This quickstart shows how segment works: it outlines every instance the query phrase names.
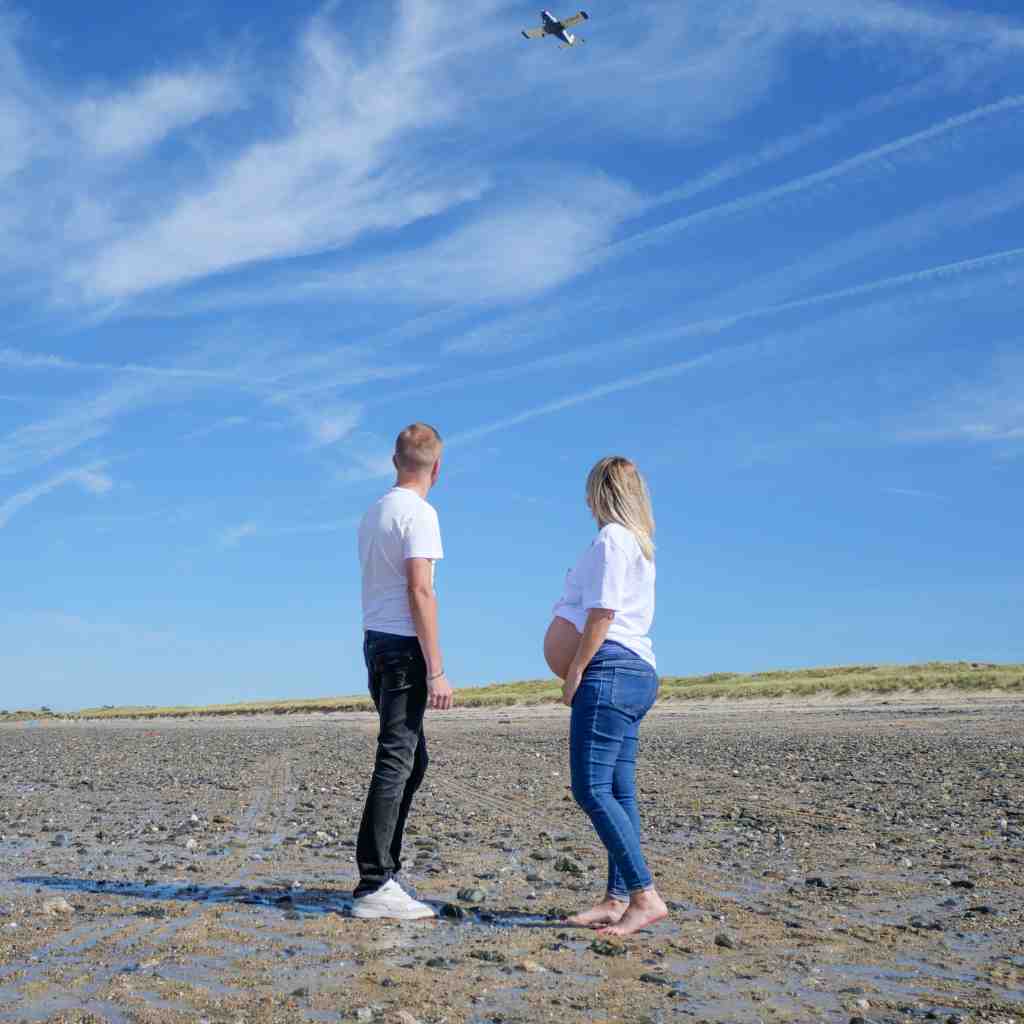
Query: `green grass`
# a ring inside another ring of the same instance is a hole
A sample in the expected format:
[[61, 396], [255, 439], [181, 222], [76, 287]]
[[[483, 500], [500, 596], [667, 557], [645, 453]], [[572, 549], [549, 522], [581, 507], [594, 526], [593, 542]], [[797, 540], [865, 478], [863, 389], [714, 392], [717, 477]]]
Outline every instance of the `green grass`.
[[[946, 689], [966, 691], [995, 690], [1024, 692], [1024, 666], [966, 662], [936, 663], [905, 666], [879, 665], [848, 666], [774, 671], [751, 674], [717, 673], [703, 676], [663, 677], [660, 698], [664, 701], [689, 700], [797, 697], [823, 695], [846, 696], [859, 693], [917, 692]], [[343, 712], [371, 709], [369, 698], [358, 696], [251, 702], [224, 705], [160, 707], [149, 706], [85, 709], [80, 712], [52, 717], [95, 719]], [[555, 703], [560, 699], [560, 685], [552, 680], [533, 680], [458, 689], [457, 702], [459, 707], [493, 707]], [[52, 716], [35, 712], [0, 712], [0, 721]]]

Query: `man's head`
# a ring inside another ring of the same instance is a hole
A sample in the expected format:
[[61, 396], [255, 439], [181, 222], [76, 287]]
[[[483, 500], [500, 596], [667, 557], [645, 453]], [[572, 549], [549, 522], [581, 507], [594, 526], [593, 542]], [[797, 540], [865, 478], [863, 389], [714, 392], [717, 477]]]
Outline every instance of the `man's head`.
[[442, 448], [442, 441], [437, 429], [425, 423], [413, 423], [401, 431], [396, 440], [393, 462], [398, 473], [400, 480], [405, 479], [429, 480], [431, 486], [435, 483], [439, 473]]

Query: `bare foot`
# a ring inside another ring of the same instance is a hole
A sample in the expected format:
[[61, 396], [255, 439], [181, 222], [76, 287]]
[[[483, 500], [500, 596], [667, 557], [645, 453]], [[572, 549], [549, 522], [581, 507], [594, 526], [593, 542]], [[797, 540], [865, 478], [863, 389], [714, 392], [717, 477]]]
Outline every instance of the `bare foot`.
[[631, 898], [628, 908], [620, 920], [600, 929], [599, 934], [605, 936], [628, 936], [668, 916], [668, 908], [654, 889], [634, 894]]
[[628, 903], [607, 896], [606, 899], [591, 909], [571, 916], [567, 918], [567, 923], [579, 927], [594, 927], [600, 925], [617, 924], [627, 911]]

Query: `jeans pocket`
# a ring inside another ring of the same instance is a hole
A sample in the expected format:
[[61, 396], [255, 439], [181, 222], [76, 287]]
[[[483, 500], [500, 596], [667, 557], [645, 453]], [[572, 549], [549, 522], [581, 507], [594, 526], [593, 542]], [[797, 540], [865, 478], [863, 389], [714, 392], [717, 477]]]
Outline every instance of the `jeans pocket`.
[[658, 682], [656, 674], [649, 668], [617, 667], [614, 672], [610, 687], [609, 702], [618, 709], [632, 716], [639, 718], [646, 714], [652, 706], [657, 696]]
[[378, 679], [382, 689], [393, 692], [410, 688], [414, 681], [416, 660], [411, 652], [388, 651], [373, 656], [373, 670]]

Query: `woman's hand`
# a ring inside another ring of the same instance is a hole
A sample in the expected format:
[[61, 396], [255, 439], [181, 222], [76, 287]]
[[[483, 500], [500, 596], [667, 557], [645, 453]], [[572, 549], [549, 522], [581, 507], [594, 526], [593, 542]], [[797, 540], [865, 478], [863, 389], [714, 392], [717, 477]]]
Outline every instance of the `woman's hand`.
[[579, 687], [584, 673], [591, 660], [604, 641], [616, 612], [611, 610], [594, 608], [589, 610], [583, 632], [574, 658], [568, 670], [563, 687], [563, 702], [569, 707]]
[[575, 695], [581, 683], [584, 669], [574, 661], [570, 666], [562, 688], [562, 700], [565, 705], [571, 707]]

